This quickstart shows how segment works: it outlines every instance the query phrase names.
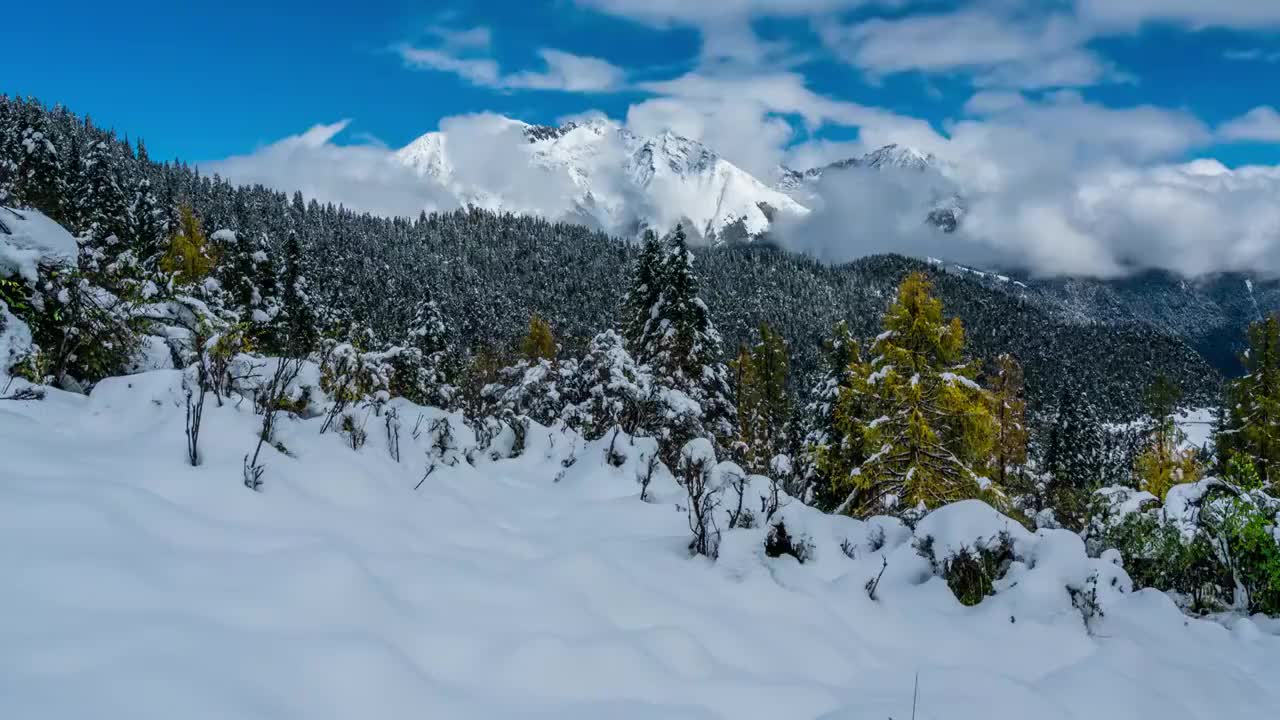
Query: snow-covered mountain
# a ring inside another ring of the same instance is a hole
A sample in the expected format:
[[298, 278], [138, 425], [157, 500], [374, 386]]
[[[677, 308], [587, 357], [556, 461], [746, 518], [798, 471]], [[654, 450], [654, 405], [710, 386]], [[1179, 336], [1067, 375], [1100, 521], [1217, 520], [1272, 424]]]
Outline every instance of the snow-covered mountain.
[[613, 121], [598, 119], [555, 127], [530, 125], [504, 118], [495, 121], [489, 137], [460, 137], [446, 130], [427, 133], [397, 152], [397, 158], [443, 188], [462, 204], [584, 222], [624, 236], [633, 236], [647, 228], [665, 231], [682, 222], [691, 234], [722, 242], [758, 236], [767, 230], [776, 214], [805, 215], [808, 209], [784, 192], [764, 183], [700, 143], [669, 132], [653, 137], [640, 136]]
[[820, 197], [838, 197], [838, 193], [832, 193], [822, 185], [850, 171], [872, 170], [891, 174], [906, 184], [918, 184], [918, 188], [925, 196], [925, 220], [945, 232], [953, 232], [958, 226], [965, 212], [963, 193], [955, 179], [957, 174], [953, 166], [934, 155], [909, 146], [890, 144], [864, 155], [834, 162], [824, 166], [801, 171], [780, 166], [775, 186], [807, 207], [815, 205]]

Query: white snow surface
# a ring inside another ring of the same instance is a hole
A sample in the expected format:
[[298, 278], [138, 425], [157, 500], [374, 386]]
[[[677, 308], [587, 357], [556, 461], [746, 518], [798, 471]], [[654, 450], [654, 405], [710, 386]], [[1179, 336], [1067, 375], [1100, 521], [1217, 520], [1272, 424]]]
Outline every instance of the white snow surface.
[[[459, 417], [393, 400], [403, 426], [400, 463], [389, 457], [383, 417], [368, 417], [368, 445], [353, 451], [338, 433], [318, 434], [323, 419], [281, 418], [277, 436], [291, 455], [266, 447], [262, 493], [241, 485], [241, 458], [252, 449], [259, 422], [247, 403], [206, 404], [200, 468], [185, 465], [181, 372], [159, 370], [100, 382], [88, 398], [52, 390], [44, 401], [0, 402], [0, 712], [6, 718], [593, 718], [909, 718], [917, 673], [921, 720], [1100, 718], [1169, 720], [1274, 718], [1280, 705], [1280, 624], [1258, 618], [1215, 622], [1185, 618], [1162, 592], [1133, 591], [1114, 554], [1089, 559], [1078, 536], [1062, 530], [1028, 531], [975, 500], [929, 514], [913, 532], [897, 520], [828, 517], [788, 499], [775, 519], [813, 547], [809, 562], [763, 555], [764, 527], [729, 530], [722, 513], [720, 559], [690, 558], [681, 488], [661, 468], [643, 502], [637, 480], [653, 441], [620, 438], [621, 467], [605, 462], [609, 439], [588, 443], [570, 433], [533, 426], [519, 458], [461, 460], [475, 439]], [[938, 553], [991, 542], [1008, 531], [1018, 559], [982, 604], [963, 608], [912, 543], [928, 534]], [[458, 450], [422, 482], [433, 433], [409, 434], [418, 417], [449, 420]], [[1083, 588], [1095, 576], [1102, 610], [1088, 632], [1066, 588]], [[751, 477], [747, 502], [768, 492], [768, 479]], [[875, 601], [865, 588], [884, 568]]]
[[31, 282], [36, 281], [38, 264], [42, 261], [74, 261], [78, 251], [77, 241], [68, 231], [38, 211], [30, 210], [18, 210], [0, 206], [0, 275], [16, 274]]
[[[494, 144], [500, 153], [517, 155], [516, 164], [537, 170], [532, 179], [522, 171], [520, 187], [504, 187], [508, 178], [475, 171], [474, 147], [456, 148], [457, 143], [476, 144], [477, 138], [453, 139], [446, 129], [425, 134], [396, 153], [398, 158], [425, 178], [441, 185], [464, 205], [474, 205], [493, 210], [530, 213], [557, 219], [584, 221], [621, 236], [632, 236], [647, 226], [663, 233], [681, 222], [692, 235], [722, 241], [738, 223], [746, 234], [753, 237], [767, 230], [771, 221], [765, 209], [800, 217], [809, 211], [783, 192], [770, 187], [700, 143], [668, 132], [654, 137], [639, 136], [618, 123], [600, 118], [569, 124], [556, 128], [533, 126], [506, 118], [494, 120]], [[454, 157], [460, 153], [467, 155], [465, 161]], [[540, 185], [534, 193], [528, 184]]]

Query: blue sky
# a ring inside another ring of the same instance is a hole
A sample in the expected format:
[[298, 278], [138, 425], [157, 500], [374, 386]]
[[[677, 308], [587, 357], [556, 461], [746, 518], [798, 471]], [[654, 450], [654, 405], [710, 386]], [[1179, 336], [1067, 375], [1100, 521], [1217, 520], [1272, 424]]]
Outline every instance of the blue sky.
[[[1032, 103], [1063, 97], [1103, 110], [1146, 105], [1205, 125], [1199, 137], [1166, 149], [1172, 159], [1211, 156], [1229, 165], [1280, 164], [1280, 119], [1264, 110], [1280, 101], [1280, 3], [1267, 0], [1075, 0], [977, 0], [965, 2], [834, 0], [723, 0], [703, 5], [687, 0], [508, 0], [452, 4], [375, 0], [358, 4], [276, 1], [267, 8], [237, 0], [224, 3], [19, 3], [7, 9], [6, 51], [0, 58], [0, 90], [64, 104], [147, 141], [153, 156], [204, 162], [247, 152], [320, 123], [352, 118], [339, 142], [403, 145], [449, 116], [490, 111], [542, 123], [593, 110], [649, 129], [665, 122], [700, 128], [710, 143], [723, 134], [726, 154], [760, 165], [750, 144], [755, 135], [777, 156], [797, 162], [843, 151], [841, 144], [820, 152], [820, 140], [846, 144], [881, 137], [911, 139], [921, 130], [891, 130], [923, 122], [944, 138], [976, 93]], [[750, 97], [756, 81], [775, 90], [751, 100], [752, 108], [721, 107], [720, 99]], [[547, 50], [566, 62], [562, 75], [548, 72]], [[858, 108], [885, 115], [870, 133]], [[1259, 107], [1251, 122], [1223, 132], [1223, 126]], [[742, 138], [722, 131], [738, 115]]]

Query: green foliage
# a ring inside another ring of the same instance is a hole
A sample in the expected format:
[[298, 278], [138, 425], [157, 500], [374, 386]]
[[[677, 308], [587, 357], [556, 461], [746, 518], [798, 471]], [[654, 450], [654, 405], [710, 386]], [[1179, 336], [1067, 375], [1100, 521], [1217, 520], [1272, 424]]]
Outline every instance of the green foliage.
[[31, 300], [32, 290], [20, 277], [0, 277], [0, 302], [14, 315], [20, 318], [29, 317], [32, 311]]
[[140, 344], [131, 306], [110, 293], [90, 283], [79, 270], [59, 265], [41, 265], [29, 312], [20, 318], [30, 327], [36, 348], [32, 357], [24, 359], [34, 383], [37, 376], [71, 386], [70, 379], [89, 386], [109, 376], [125, 374]]
[[1227, 459], [1223, 479], [1236, 487], [1247, 492], [1263, 489], [1263, 481], [1257, 470], [1252, 458], [1248, 455], [1238, 452], [1231, 452]]
[[197, 286], [212, 273], [217, 264], [215, 249], [209, 242], [195, 213], [188, 204], [180, 207], [179, 226], [159, 264], [162, 271], [172, 274], [179, 285], [187, 287]]
[[1231, 575], [1219, 562], [1212, 542], [1206, 534], [1197, 534], [1189, 538], [1173, 523], [1154, 513], [1136, 513], [1127, 516], [1104, 532], [1101, 538], [1101, 547], [1115, 548], [1121, 553], [1126, 571], [1134, 583], [1135, 589], [1152, 588], [1174, 593], [1185, 599], [1183, 604], [1192, 612], [1207, 612], [1221, 610], [1228, 606], [1230, 594], [1223, 589], [1232, 587]]
[[751, 472], [759, 474], [770, 474], [770, 461], [786, 449], [788, 428], [791, 412], [791, 401], [787, 386], [789, 362], [786, 341], [766, 324], [759, 328], [759, 340], [753, 348], [741, 347], [737, 357], [730, 365], [730, 371], [734, 380], [739, 424], [737, 448], [742, 465]]
[[1276, 535], [1276, 513], [1274, 507], [1266, 511], [1256, 504], [1240, 498], [1233, 499], [1222, 514], [1220, 531], [1234, 577], [1247, 591], [1249, 610], [1271, 616], [1280, 616], [1280, 541]]
[[975, 606], [984, 599], [995, 594], [995, 582], [1005, 575], [1015, 558], [1012, 537], [1006, 532], [1002, 532], [991, 542], [973, 547], [962, 546], [953, 554], [941, 560], [937, 559], [934, 539], [930, 536], [916, 539], [915, 546], [917, 553], [929, 561], [936, 573], [942, 576], [959, 602], [966, 606]]
[[1241, 357], [1246, 373], [1228, 385], [1227, 406], [1216, 438], [1218, 458], [1248, 457], [1264, 486], [1280, 487], [1280, 317], [1273, 313], [1264, 319], [1251, 325], [1248, 332], [1249, 348]]

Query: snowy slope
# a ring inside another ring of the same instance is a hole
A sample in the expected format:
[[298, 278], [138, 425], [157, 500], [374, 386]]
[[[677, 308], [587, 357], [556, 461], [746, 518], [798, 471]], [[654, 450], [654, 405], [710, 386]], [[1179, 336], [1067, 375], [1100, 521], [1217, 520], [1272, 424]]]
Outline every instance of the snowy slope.
[[[1263, 619], [1219, 623], [1188, 619], [1161, 592], [1128, 592], [1128, 577], [1108, 559], [1089, 559], [1078, 537], [1063, 531], [1027, 532], [979, 502], [961, 503], [931, 515], [913, 532], [894, 520], [858, 521], [821, 515], [793, 503], [781, 511], [792, 531], [810, 536], [814, 558], [805, 564], [762, 554], [763, 529], [726, 531], [719, 561], [688, 557], [688, 527], [671, 477], [660, 473], [644, 503], [635, 479], [649, 445], [619, 441], [625, 460], [616, 468], [603, 462], [605, 445], [534, 427], [526, 454], [511, 460], [460, 460], [473, 437], [455, 415], [455, 462], [422, 480], [431, 436], [408, 433], [419, 412], [431, 420], [445, 415], [393, 400], [405, 422], [399, 463], [389, 457], [382, 417], [369, 418], [369, 444], [355, 452], [316, 419], [282, 421], [278, 436], [292, 456], [267, 448], [263, 493], [241, 486], [241, 457], [253, 443], [259, 420], [244, 405], [206, 406], [202, 467], [185, 466], [180, 373], [159, 371], [102, 382], [88, 398], [52, 390], [44, 401], [0, 403], [0, 705], [6, 718], [306, 718], [762, 718], [908, 718], [917, 672], [921, 720], [1089, 718], [1175, 720], [1272, 718], [1279, 703], [1280, 627]], [[938, 550], [987, 540], [1004, 529], [1012, 534], [1019, 558], [992, 598], [965, 609], [912, 547], [913, 539], [931, 535]], [[1088, 633], [1066, 590], [1096, 573], [1104, 612]], [[888, 563], [874, 601], [864, 587]]]
[[769, 187], [699, 143], [668, 132], [656, 137], [642, 137], [613, 122], [601, 119], [555, 127], [529, 125], [501, 118], [498, 128], [517, 127], [523, 132], [519, 142], [496, 143], [506, 157], [486, 158], [522, 172], [526, 165], [543, 172], [528, 182], [542, 182], [559, 191], [531, 198], [524, 188], [503, 189], [491, 175], [475, 172], [474, 147], [455, 147], [460, 141], [474, 146], [475, 138], [453, 139], [447, 130], [427, 133], [397, 152], [398, 158], [425, 178], [443, 186], [463, 204], [473, 204], [490, 209], [529, 212], [553, 218], [583, 220], [620, 235], [633, 236], [647, 226], [664, 232], [682, 222], [692, 234], [723, 241], [759, 235], [769, 228], [771, 213], [805, 214], [808, 210], [784, 193]]

